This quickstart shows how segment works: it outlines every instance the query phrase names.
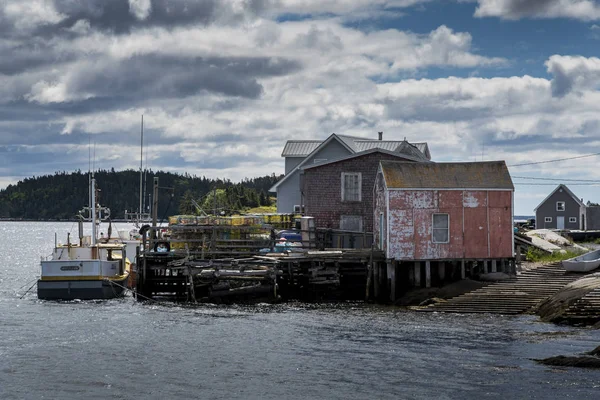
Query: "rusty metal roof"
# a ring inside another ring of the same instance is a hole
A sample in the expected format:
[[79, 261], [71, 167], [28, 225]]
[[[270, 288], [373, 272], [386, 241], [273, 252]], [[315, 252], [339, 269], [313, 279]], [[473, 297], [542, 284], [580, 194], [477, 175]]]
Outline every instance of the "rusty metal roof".
[[515, 190], [507, 167], [504, 161], [449, 163], [418, 163], [394, 161], [381, 161], [381, 167], [387, 187], [391, 189], [395, 188], [416, 189], [420, 188], [427, 189], [498, 189]]

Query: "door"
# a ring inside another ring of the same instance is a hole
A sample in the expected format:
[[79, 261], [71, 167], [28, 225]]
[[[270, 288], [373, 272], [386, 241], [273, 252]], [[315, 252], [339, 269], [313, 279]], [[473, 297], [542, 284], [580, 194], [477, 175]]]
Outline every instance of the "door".
[[565, 225], [564, 220], [565, 217], [563, 216], [557, 216], [557, 229], [561, 230], [564, 229]]

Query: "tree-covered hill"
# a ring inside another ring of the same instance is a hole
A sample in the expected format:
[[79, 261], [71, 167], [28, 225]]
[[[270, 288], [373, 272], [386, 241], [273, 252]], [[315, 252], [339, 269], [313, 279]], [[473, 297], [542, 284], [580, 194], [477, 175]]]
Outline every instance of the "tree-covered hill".
[[[239, 183], [234, 183], [228, 180], [215, 180], [201, 177], [149, 170], [146, 175], [145, 204], [151, 203], [148, 193], [152, 193], [153, 177], [157, 176], [159, 180], [158, 219], [171, 215], [198, 212], [195, 203], [201, 206], [211, 204], [211, 211], [215, 208], [228, 214], [241, 211], [247, 208], [270, 205], [268, 190], [280, 177], [275, 175], [246, 179]], [[88, 205], [88, 173], [77, 171], [72, 173], [61, 172], [56, 174], [25, 179], [0, 191], [0, 218], [39, 220], [73, 219], [79, 210]], [[136, 212], [139, 207], [140, 173], [134, 170], [114, 171], [99, 170], [95, 174], [99, 195], [99, 204], [110, 208], [113, 219], [123, 218], [125, 211]], [[206, 200], [212, 196], [212, 201]]]

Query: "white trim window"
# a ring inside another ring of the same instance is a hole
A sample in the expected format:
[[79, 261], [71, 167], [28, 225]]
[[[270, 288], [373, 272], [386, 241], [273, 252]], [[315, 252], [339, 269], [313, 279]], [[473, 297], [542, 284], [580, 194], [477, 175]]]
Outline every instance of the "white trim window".
[[449, 214], [445, 213], [437, 213], [432, 215], [432, 243], [449, 243]]
[[361, 202], [362, 174], [359, 172], [341, 172], [341, 197], [342, 201], [349, 201]]
[[577, 223], [577, 217], [569, 217], [569, 223]]
[[563, 201], [557, 201], [556, 204], [556, 211], [565, 211], [565, 202]]
[[552, 222], [552, 217], [545, 217], [544, 222], [548, 223]]
[[363, 217], [354, 215], [342, 215], [340, 219], [340, 229], [349, 231], [362, 232], [363, 230]]

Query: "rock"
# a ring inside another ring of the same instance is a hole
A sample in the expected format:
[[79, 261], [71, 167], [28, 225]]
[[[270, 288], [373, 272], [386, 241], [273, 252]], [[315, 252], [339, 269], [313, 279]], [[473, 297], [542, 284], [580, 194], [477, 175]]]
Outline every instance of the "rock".
[[535, 361], [543, 365], [572, 367], [587, 368], [600, 369], [600, 357], [591, 356], [587, 355], [579, 356], [561, 356], [550, 357], [545, 359], [538, 360], [537, 358]]
[[446, 300], [438, 297], [432, 297], [434, 298], [427, 299], [423, 301], [418, 305], [421, 306], [427, 306], [433, 304], [441, 303], [446, 302]]
[[600, 345], [593, 350], [589, 352], [587, 352], [584, 354], [600, 357]]
[[545, 229], [538, 229], [525, 232], [526, 235], [531, 238], [533, 244], [548, 251], [565, 253], [565, 248], [578, 252], [586, 252], [588, 249], [579, 245], [551, 230]]
[[[537, 309], [537, 313], [544, 322], [563, 323], [577, 325], [583, 322], [590, 324], [600, 322], [591, 320], [584, 321], [576, 315], [577, 308], [570, 310], [568, 309], [590, 292], [600, 288], [600, 273], [595, 273], [583, 277], [567, 285], [558, 292], [541, 303]], [[600, 313], [597, 318], [600, 319]]]

